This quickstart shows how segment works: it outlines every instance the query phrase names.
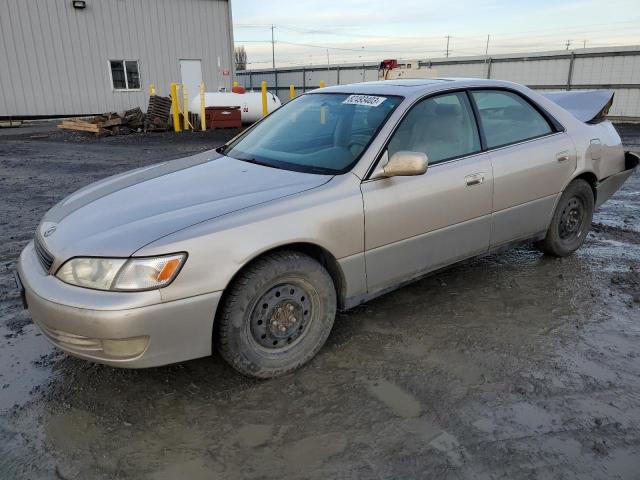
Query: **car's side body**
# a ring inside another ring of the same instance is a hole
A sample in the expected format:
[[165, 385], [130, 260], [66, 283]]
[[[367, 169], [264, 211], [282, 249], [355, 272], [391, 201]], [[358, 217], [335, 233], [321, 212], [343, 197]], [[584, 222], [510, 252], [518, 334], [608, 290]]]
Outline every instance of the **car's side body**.
[[[171, 300], [183, 297], [178, 284], [201, 285], [196, 293], [205, 293], [212, 287], [223, 290], [242, 267], [267, 251], [295, 244], [312, 245], [324, 251], [339, 267], [341, 305], [348, 308], [425, 273], [513, 241], [529, 239], [545, 232], [558, 197], [568, 183], [581, 175], [593, 175], [599, 181], [625, 169], [623, 149], [617, 132], [608, 121], [588, 126], [549, 100], [522, 86], [506, 82], [475, 80], [456, 80], [444, 84], [415, 81], [416, 87], [360, 84], [326, 88], [324, 92], [374, 93], [378, 95], [405, 94], [404, 108], [397, 109], [349, 175], [336, 176], [325, 185], [180, 231], [147, 245], [134, 255], [151, 255], [193, 247], [202, 248], [189, 254], [206, 257], [211, 249], [225, 252], [226, 264], [222, 270], [213, 272], [207, 263], [162, 291], [163, 298]], [[369, 177], [389, 138], [404, 115], [420, 99], [450, 91], [480, 87], [508, 88], [526, 95], [547, 110], [563, 125], [563, 130], [547, 137], [524, 142], [462, 158], [431, 168], [425, 176], [373, 180]], [[483, 170], [490, 178], [478, 189], [465, 186], [464, 176]], [[417, 272], [404, 269], [399, 264], [415, 265], [419, 256], [432, 255]], [[569, 150], [569, 161], [559, 163], [555, 154]], [[600, 139], [598, 159], [593, 159], [594, 138]], [[411, 189], [411, 184], [423, 184], [428, 181], [431, 189]], [[412, 196], [404, 206], [398, 196]], [[382, 198], [376, 198], [376, 190], [382, 191]], [[469, 196], [461, 202], [460, 194]]]
[[[48, 225], [60, 222], [60, 236], [47, 243], [58, 266], [72, 256], [152, 256], [175, 252], [188, 252], [187, 262], [175, 281], [162, 289], [133, 293], [108, 292], [83, 289], [60, 282], [39, 265], [33, 242], [22, 253], [19, 270], [33, 318], [55, 344], [76, 355], [114, 365], [140, 367], [170, 363], [211, 354], [214, 319], [225, 292], [241, 270], [265, 253], [285, 248], [302, 251], [322, 262], [333, 278], [340, 308], [347, 309], [437, 269], [518, 241], [544, 235], [561, 193], [572, 180], [582, 177], [592, 185], [599, 205], [625, 181], [634, 165], [626, 165], [620, 138], [609, 121], [587, 124], [544, 96], [514, 83], [485, 80], [454, 79], [443, 81], [376, 82], [326, 88], [321, 93], [338, 93], [403, 96], [402, 100], [349, 172], [335, 176], [292, 173], [275, 194], [268, 194], [263, 175], [274, 169], [246, 164], [232, 174], [251, 184], [257, 176], [263, 179], [230, 201], [223, 194], [214, 202], [191, 203], [179, 209], [189, 215], [175, 215], [168, 209], [158, 212], [150, 222], [139, 209], [127, 224], [115, 222], [106, 234], [96, 226], [82, 243], [71, 239], [83, 220], [66, 230], [62, 227], [75, 214], [66, 213], [56, 218], [56, 208], [45, 218], [37, 234], [41, 237]], [[430, 166], [425, 175], [387, 178], [371, 178], [383, 160], [386, 146], [404, 117], [420, 100], [450, 92], [467, 92], [478, 89], [505, 90], [521, 96], [542, 112], [554, 126], [553, 133], [497, 148], [488, 148]], [[93, 340], [141, 337], [151, 337], [143, 353], [123, 358], [106, 355]], [[95, 197], [102, 212], [122, 210], [128, 183], [111, 189], [109, 194]], [[225, 165], [226, 157], [211, 151], [188, 160], [195, 166], [214, 164]], [[166, 222], [175, 222], [176, 229], [162, 229]]]

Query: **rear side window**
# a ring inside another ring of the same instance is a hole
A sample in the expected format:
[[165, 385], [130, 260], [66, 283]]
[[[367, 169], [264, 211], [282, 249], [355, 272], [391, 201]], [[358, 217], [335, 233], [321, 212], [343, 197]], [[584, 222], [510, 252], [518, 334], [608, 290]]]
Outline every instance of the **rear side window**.
[[472, 111], [467, 97], [464, 92], [459, 92], [428, 98], [417, 103], [404, 118], [396, 130], [388, 145], [389, 158], [398, 151], [405, 150], [426, 153], [430, 165], [443, 161], [479, 152], [481, 148], [478, 133]]
[[530, 104], [520, 96], [512, 92], [495, 90], [475, 90], [470, 92], [478, 109], [481, 123], [485, 136], [488, 149], [507, 145], [553, 133], [553, 130], [545, 118]]

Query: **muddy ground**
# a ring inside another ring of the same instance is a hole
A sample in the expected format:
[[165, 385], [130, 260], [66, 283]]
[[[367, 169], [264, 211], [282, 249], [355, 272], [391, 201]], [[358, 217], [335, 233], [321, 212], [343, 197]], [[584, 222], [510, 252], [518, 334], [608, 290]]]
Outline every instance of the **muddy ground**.
[[[0, 479], [112, 479], [325, 478], [394, 479], [639, 479], [640, 471], [640, 174], [636, 174], [595, 216], [593, 229], [582, 249], [566, 259], [551, 259], [527, 245], [472, 261], [420, 281], [339, 316], [328, 343], [312, 362], [294, 374], [264, 383], [240, 377], [216, 356], [162, 368], [134, 371], [114, 369], [71, 358], [50, 347], [22, 308], [10, 274], [21, 249], [29, 240], [42, 214], [61, 197], [92, 181], [117, 172], [211, 148], [233, 133], [135, 135], [102, 139], [42, 129], [0, 132]], [[628, 147], [640, 151], [640, 128], [620, 128]]]

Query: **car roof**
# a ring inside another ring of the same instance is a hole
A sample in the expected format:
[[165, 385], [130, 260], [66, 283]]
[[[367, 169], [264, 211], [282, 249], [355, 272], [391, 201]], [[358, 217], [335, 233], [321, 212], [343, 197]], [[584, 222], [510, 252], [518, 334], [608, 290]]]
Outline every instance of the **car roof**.
[[383, 95], [399, 95], [405, 97], [419, 96], [427, 93], [458, 88], [477, 87], [481, 86], [490, 87], [522, 87], [511, 82], [471, 78], [435, 78], [433, 79], [402, 79], [375, 81], [332, 86], [314, 90], [307, 93], [343, 93], [360, 94]]

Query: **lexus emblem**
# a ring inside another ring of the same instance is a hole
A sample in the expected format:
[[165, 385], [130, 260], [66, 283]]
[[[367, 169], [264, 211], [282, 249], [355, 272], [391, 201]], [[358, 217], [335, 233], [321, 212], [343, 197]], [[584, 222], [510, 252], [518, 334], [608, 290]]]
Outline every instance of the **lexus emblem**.
[[50, 227], [44, 231], [43, 235], [44, 237], [48, 237], [53, 234], [56, 230], [56, 226], [52, 226]]

